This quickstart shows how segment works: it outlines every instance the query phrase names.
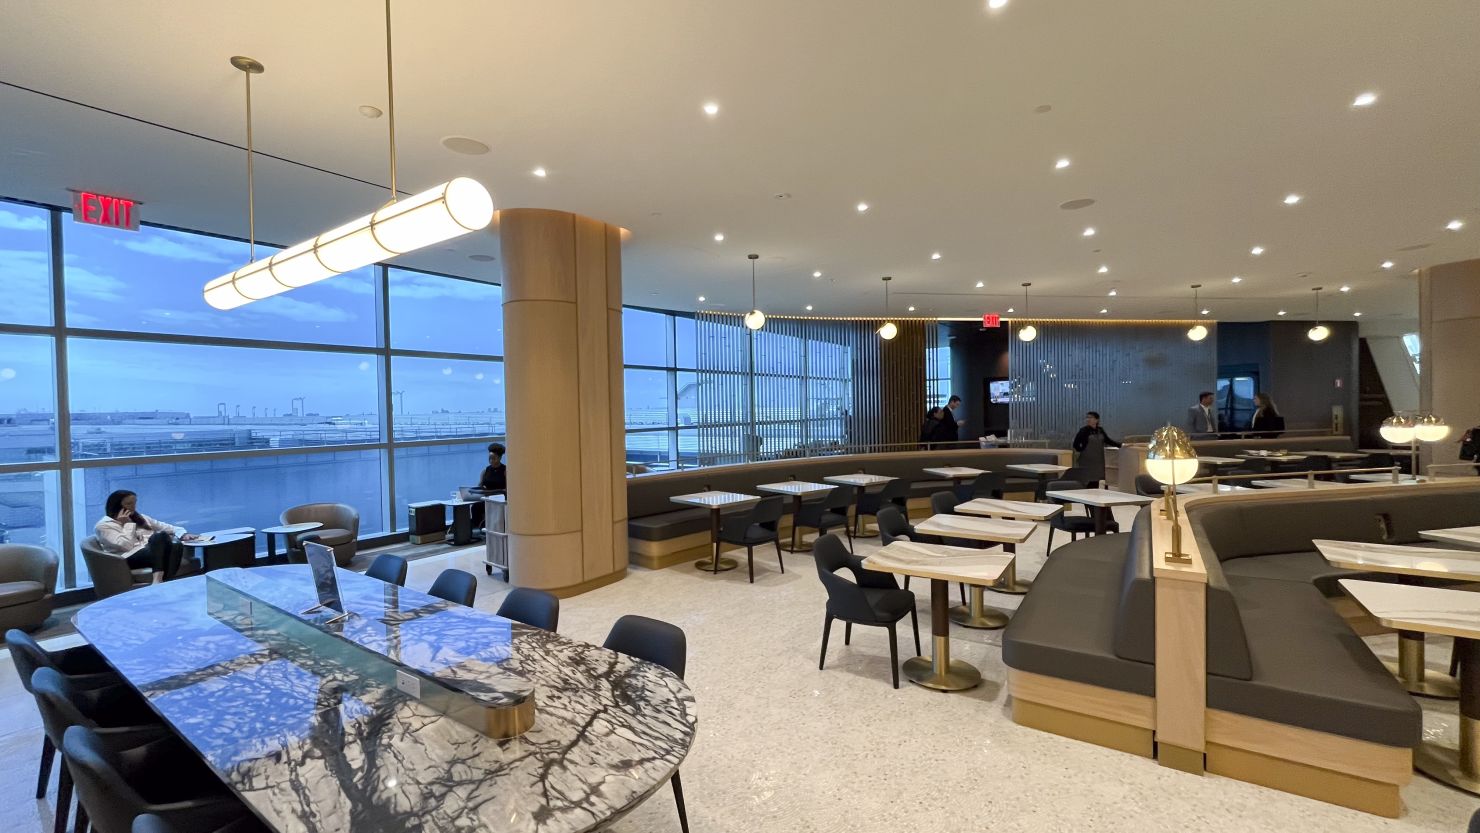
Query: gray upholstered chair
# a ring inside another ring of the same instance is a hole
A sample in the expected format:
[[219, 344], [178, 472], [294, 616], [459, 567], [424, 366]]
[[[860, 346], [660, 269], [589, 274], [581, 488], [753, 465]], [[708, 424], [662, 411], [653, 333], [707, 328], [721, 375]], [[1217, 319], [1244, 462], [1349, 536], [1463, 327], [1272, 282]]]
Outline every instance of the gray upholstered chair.
[[84, 562], [92, 581], [97, 600], [116, 595], [138, 587], [150, 584], [152, 580], [152, 570], [147, 567], [131, 569], [123, 558], [104, 552], [95, 536], [88, 536], [79, 543]]
[[22, 544], [0, 545], [0, 630], [16, 628], [28, 631], [38, 629], [53, 611], [53, 595], [59, 561], [55, 553], [44, 547]]
[[[284, 525], [311, 522], [323, 523], [321, 528], [313, 530], [319, 542], [333, 549], [338, 566], [348, 566], [356, 553], [357, 540], [359, 529], [359, 515], [356, 509], [348, 505], [335, 503], [313, 503], [293, 507], [282, 512], [279, 518]], [[304, 561], [295, 535], [289, 546], [289, 560]]]

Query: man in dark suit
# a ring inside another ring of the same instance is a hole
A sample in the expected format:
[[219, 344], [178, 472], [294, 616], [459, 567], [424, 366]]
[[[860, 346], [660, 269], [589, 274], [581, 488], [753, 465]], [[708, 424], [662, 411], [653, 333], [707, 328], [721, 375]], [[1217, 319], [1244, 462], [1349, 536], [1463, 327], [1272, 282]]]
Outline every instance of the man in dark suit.
[[1199, 400], [1198, 404], [1188, 409], [1188, 415], [1187, 424], [1189, 433], [1193, 435], [1216, 436], [1219, 430], [1217, 411], [1213, 407], [1214, 396], [1213, 392], [1204, 391], [1199, 394]]

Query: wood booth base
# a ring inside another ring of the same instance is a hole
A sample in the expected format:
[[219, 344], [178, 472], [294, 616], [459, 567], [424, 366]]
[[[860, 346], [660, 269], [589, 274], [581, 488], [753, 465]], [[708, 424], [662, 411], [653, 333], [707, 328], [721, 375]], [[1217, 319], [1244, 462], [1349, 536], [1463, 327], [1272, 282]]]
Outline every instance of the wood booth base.
[[1009, 669], [1008, 682], [1013, 721], [1020, 725], [1081, 741], [1149, 758], [1154, 755], [1154, 700], [1150, 697]]

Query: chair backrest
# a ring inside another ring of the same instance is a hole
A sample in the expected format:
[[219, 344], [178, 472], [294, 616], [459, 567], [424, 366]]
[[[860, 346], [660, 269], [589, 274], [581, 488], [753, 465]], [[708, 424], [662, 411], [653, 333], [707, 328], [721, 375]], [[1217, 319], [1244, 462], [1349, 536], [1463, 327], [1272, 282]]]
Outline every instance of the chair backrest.
[[477, 586], [476, 575], [457, 569], [446, 569], [437, 577], [427, 594], [452, 602], [471, 607], [475, 601]]
[[760, 525], [768, 529], [775, 530], [784, 512], [784, 499], [779, 494], [763, 498], [753, 507], [749, 521], [753, 524]]
[[934, 514], [954, 514], [955, 507], [961, 502], [953, 492], [947, 491], [940, 491], [932, 494], [930, 498], [931, 509]]
[[604, 647], [622, 654], [655, 663], [666, 668], [682, 679], [686, 670], [686, 636], [683, 630], [667, 622], [636, 615], [624, 615], [615, 622], [604, 643]]
[[845, 510], [853, 505], [856, 491], [852, 488], [839, 486], [834, 488], [826, 497], [823, 502], [826, 509], [831, 510]]
[[901, 499], [907, 499], [911, 496], [913, 488], [913, 482], [905, 478], [896, 478], [885, 484], [880, 494], [881, 501], [889, 502]]
[[1143, 473], [1137, 475], [1135, 479], [1135, 486], [1138, 494], [1145, 496], [1161, 496], [1164, 492], [1163, 485], [1150, 474]]
[[374, 560], [366, 573], [368, 577], [399, 586], [404, 586], [408, 570], [408, 564], [405, 558], [397, 555], [387, 553], [378, 555]]
[[308, 522], [321, 522], [325, 528], [347, 530], [353, 536], [358, 537], [359, 525], [359, 513], [354, 507], [339, 503], [312, 503], [292, 507], [283, 511], [279, 517], [283, 525]]
[[[89, 823], [97, 833], [129, 833], [134, 819], [148, 806], [147, 800], [132, 787], [120, 767], [116, 754], [107, 746], [99, 735], [87, 727], [73, 726], [66, 731], [62, 748], [80, 805], [86, 810]], [[165, 773], [154, 773], [149, 777], [170, 777]]]
[[1060, 480], [1068, 480], [1084, 484], [1097, 484], [1102, 476], [1089, 470], [1089, 469], [1081, 467], [1071, 467], [1060, 475]]
[[551, 632], [557, 632], [560, 606], [559, 598], [548, 592], [532, 588], [516, 587], [509, 592], [498, 609], [497, 615]]
[[996, 472], [984, 472], [973, 481], [970, 488], [970, 497], [975, 498], [987, 498], [999, 496], [1006, 490], [1006, 475]]
[[98, 723], [87, 711], [87, 705], [76, 688], [61, 674], [53, 668], [41, 667], [36, 670], [30, 679], [30, 687], [35, 698], [42, 721], [44, 730], [53, 743], [59, 745], [66, 730], [72, 726], [97, 727]]
[[49, 654], [27, 634], [17, 629], [6, 630], [4, 641], [10, 652], [16, 671], [25, 690], [32, 692], [31, 679], [33, 674], [40, 668], [56, 669]]
[[838, 570], [848, 569], [852, 571], [853, 561], [843, 542], [836, 534], [830, 533], [814, 541], [813, 558], [819, 577], [828, 595], [828, 609], [830, 614], [846, 619], [862, 620], [872, 618], [872, 612], [861, 587], [856, 583], [837, 574]]
[[135, 584], [133, 575], [125, 559], [106, 553], [102, 548], [96, 536], [86, 536], [78, 545], [94, 587], [95, 597], [100, 600], [133, 589]]
[[51, 595], [55, 586], [58, 561], [56, 554], [46, 547], [27, 544], [0, 544], [0, 582], [25, 581], [33, 581], [41, 583], [47, 595]]
[[881, 507], [877, 515], [877, 522], [882, 543], [888, 545], [903, 536], [908, 535], [910, 527], [902, 512], [895, 506], [889, 506]]
[[152, 814], [142, 814], [135, 818], [130, 833], [177, 833], [176, 829], [159, 816]]

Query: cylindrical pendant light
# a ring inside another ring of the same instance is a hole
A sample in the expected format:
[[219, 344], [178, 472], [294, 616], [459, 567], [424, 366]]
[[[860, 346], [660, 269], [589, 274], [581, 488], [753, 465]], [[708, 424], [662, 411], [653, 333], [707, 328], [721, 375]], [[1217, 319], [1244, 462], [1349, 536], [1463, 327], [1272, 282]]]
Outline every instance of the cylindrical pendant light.
[[1323, 287], [1316, 287], [1312, 290], [1315, 294], [1315, 313], [1316, 323], [1307, 331], [1307, 336], [1310, 341], [1318, 343], [1323, 342], [1330, 336], [1331, 332], [1330, 328], [1320, 322], [1319, 309], [1319, 294]]
[[[1188, 339], [1194, 342], [1200, 342], [1206, 339], [1209, 333], [1208, 327], [1200, 323], [1197, 323], [1187, 330], [1186, 334]], [[1190, 285], [1194, 292], [1194, 314], [1200, 314], [1200, 306], [1198, 302], [1198, 294], [1201, 284]]]
[[[1019, 328], [1017, 335], [1020, 340], [1024, 342], [1031, 342], [1037, 337], [1038, 333], [1037, 328], [1030, 324]], [[1024, 282], [1022, 286], [1024, 290], [1024, 316], [1026, 316], [1028, 311], [1028, 289], [1033, 285], [1029, 282]]]
[[[495, 211], [490, 193], [477, 181], [462, 176], [402, 200], [398, 200], [395, 119], [390, 0], [385, 5], [389, 143], [391, 200], [379, 210], [282, 251], [266, 261], [254, 261], [237, 270], [209, 282], [204, 289], [205, 300], [214, 308], [228, 310], [487, 227]], [[250, 145], [250, 75], [262, 69], [254, 60], [255, 70], [233, 58], [232, 64], [248, 74], [249, 181], [253, 154]], [[249, 221], [254, 237], [254, 219]]]
[[880, 338], [887, 340], [891, 340], [897, 336], [898, 332], [898, 327], [894, 322], [887, 320], [889, 316], [889, 284], [892, 280], [892, 276], [885, 276], [880, 279], [884, 282], [885, 296], [885, 321], [876, 331]]
[[757, 331], [764, 327], [766, 320], [766, 316], [758, 307], [756, 295], [756, 261], [760, 258], [758, 254], [753, 253], [746, 256], [751, 261], [752, 271], [752, 310], [745, 315], [743, 319], [744, 325], [752, 331]]

